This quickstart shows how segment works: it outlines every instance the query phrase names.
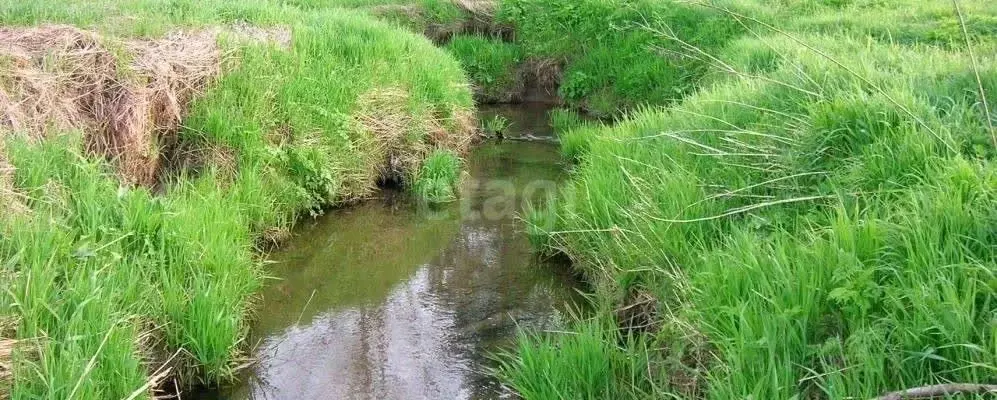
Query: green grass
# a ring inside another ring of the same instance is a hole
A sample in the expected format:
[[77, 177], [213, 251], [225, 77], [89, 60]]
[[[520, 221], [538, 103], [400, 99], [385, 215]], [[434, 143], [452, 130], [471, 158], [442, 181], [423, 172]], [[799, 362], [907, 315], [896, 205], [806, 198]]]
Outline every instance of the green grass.
[[461, 161], [454, 153], [444, 150], [436, 150], [427, 157], [414, 181], [413, 189], [418, 199], [431, 203], [443, 203], [457, 200], [457, 192], [461, 169]]
[[509, 129], [512, 124], [507, 117], [496, 115], [486, 119], [482, 123], [482, 129], [483, 133], [490, 137], [500, 137]]
[[550, 194], [541, 201], [530, 201], [524, 204], [523, 217], [525, 225], [525, 233], [533, 249], [539, 254], [544, 255], [556, 252], [551, 233], [557, 228], [558, 211], [556, 205], [556, 195]]
[[598, 130], [603, 127], [599, 124], [586, 119], [575, 110], [564, 108], [558, 108], [553, 110], [549, 113], [550, 123], [559, 140], [561, 152], [564, 157], [568, 159], [578, 161], [587, 150], [590, 139], [592, 136], [596, 135]]
[[[3, 313], [19, 320], [12, 398], [91, 399], [150, 397], [146, 384], [159, 363], [172, 358], [174, 370], [185, 382], [230, 380], [245, 347], [246, 319], [263, 274], [255, 248], [302, 217], [321, 212], [323, 207], [368, 196], [385, 175], [398, 173], [417, 194], [424, 181], [434, 183], [434, 196], [452, 195], [460, 167], [454, 152], [463, 151], [472, 128], [472, 97], [458, 63], [427, 40], [356, 11], [272, 2], [130, 2], [4, 3], [0, 8], [3, 23], [65, 22], [94, 27], [107, 34], [154, 35], [177, 26], [205, 26], [242, 20], [288, 27], [294, 39], [288, 49], [271, 43], [223, 42], [233, 57], [219, 80], [193, 103], [179, 135], [181, 149], [196, 150], [197, 158], [166, 177], [163, 193], [120, 186], [108, 163], [85, 156], [79, 133], [65, 132], [39, 143], [22, 140], [17, 132], [5, 133], [5, 155], [16, 168], [14, 187], [26, 200], [30, 211], [5, 217], [0, 225], [0, 264], [13, 279], [2, 302]], [[372, 121], [395, 125], [388, 132]], [[132, 21], [118, 26], [107, 21]]]
[[[218, 82], [196, 101], [179, 136], [183, 148], [198, 149], [203, 159], [169, 176], [162, 193], [120, 186], [108, 163], [85, 156], [80, 133], [68, 132], [37, 144], [10, 133], [3, 154], [17, 168], [13, 183], [30, 210], [0, 217], [0, 276], [4, 276], [1, 316], [18, 320], [13, 398], [148, 398], [149, 366], [173, 357], [185, 382], [228, 380], [244, 344], [246, 315], [263, 274], [254, 251], [258, 244], [330, 204], [363, 198], [381, 178], [400, 178], [426, 202], [454, 200], [472, 103], [465, 75], [497, 94], [515, 82], [516, 65], [527, 59], [551, 59], [566, 66], [559, 91], [567, 106], [621, 119], [614, 125], [593, 125], [564, 110], [552, 114], [564, 155], [577, 161], [572, 179], [557, 198], [526, 210], [527, 236], [540, 250], [565, 252], [594, 287], [595, 312], [567, 333], [525, 334], [494, 372], [525, 398], [872, 398], [886, 391], [947, 381], [993, 383], [997, 364], [994, 289], [997, 285], [997, 174], [993, 130], [981, 105], [978, 84], [959, 23], [948, 1], [884, 0], [723, 0], [704, 5], [660, 0], [503, 0], [497, 17], [517, 30], [514, 43], [458, 35], [447, 47], [457, 60], [406, 31], [460, 18], [449, 2], [357, 0], [238, 1], [82, 0], [1, 3], [0, 22], [6, 24], [71, 23], [115, 37], [157, 37], [175, 28], [247, 23], [291, 29], [292, 45], [223, 43], [235, 58]], [[996, 10], [988, 1], [961, 2], [989, 104], [997, 103]], [[659, 300], [646, 332], [622, 336], [616, 326], [637, 292]], [[385, 13], [396, 25], [373, 21], [368, 12]]]
[[445, 47], [461, 64], [467, 73], [469, 79], [475, 83], [478, 98], [486, 102], [508, 102], [521, 92], [524, 83], [519, 73], [519, 66], [524, 60], [520, 47], [515, 44], [481, 36], [471, 35], [457, 35], [448, 42]]
[[[993, 323], [997, 260], [997, 173], [993, 132], [982, 106], [972, 61], [959, 41], [917, 31], [924, 26], [948, 26], [957, 16], [939, 3], [843, 2], [850, 12], [866, 7], [892, 14], [919, 14], [922, 24], [878, 22], [879, 34], [847, 27], [833, 30], [813, 22], [833, 15], [839, 8], [817, 2], [795, 2], [796, 7], [760, 7], [767, 2], [727, 1], [753, 17], [746, 34], [708, 52], [731, 67], [722, 69], [714, 61], [700, 74], [695, 88], [660, 107], [641, 107], [613, 126], [576, 128], [560, 133], [563, 153], [580, 161], [556, 205], [556, 214], [550, 234], [532, 241], [564, 251], [595, 287], [596, 321], [615, 318], [612, 310], [627, 307], [634, 292], [649, 292], [660, 301], [651, 330], [619, 351], [644, 356], [651, 367], [632, 371], [630, 361], [608, 353], [586, 362], [574, 358], [598, 352], [619, 336], [614, 324], [581, 321], [572, 333], [530, 337], [498, 374], [527, 398], [829, 398], [873, 398], [891, 390], [946, 382], [995, 383], [997, 344]], [[972, 2], [975, 24], [971, 29], [983, 90], [992, 105], [997, 88], [993, 42], [978, 34], [997, 9]], [[910, 40], [885, 41], [886, 32], [909, 33]], [[574, 374], [580, 365], [598, 367], [598, 374]], [[576, 351], [576, 342], [608, 337]], [[526, 18], [546, 18], [559, 10], [547, 10]], [[855, 24], [874, 22], [856, 11]], [[762, 26], [774, 21], [787, 35]], [[667, 14], [651, 24], [672, 24]]]
[[447, 0], [291, 0], [285, 1], [263, 0], [243, 0], [236, 2], [221, 0], [76, 0], [68, 1], [40, 0], [31, 2], [7, 1], [0, 3], [0, 22], [6, 25], [34, 25], [40, 22], [51, 22], [64, 23], [117, 36], [130, 37], [158, 37], [178, 27], [207, 27], [244, 22], [259, 26], [290, 26], [311, 12], [322, 12], [337, 8], [347, 8], [362, 11], [377, 11], [380, 6], [386, 12], [396, 9], [403, 10], [410, 6], [423, 11], [418, 15], [402, 14], [384, 16], [397, 24], [420, 29], [426, 24], [454, 21], [460, 17], [460, 11]]
[[[577, 325], [571, 335], [551, 336], [535, 336], [520, 333], [515, 351], [519, 355], [514, 357], [511, 353], [501, 354], [496, 357], [499, 366], [496, 372], [505, 381], [510, 382], [513, 389], [525, 399], [583, 399], [590, 400], [629, 397], [647, 397], [652, 391], [651, 387], [635, 384], [644, 370], [648, 368], [648, 359], [639, 343], [620, 344], [617, 337], [605, 322], [589, 321]], [[570, 365], [574, 368], [563, 368]]]
[[674, 44], [662, 41], [641, 25], [667, 20], [671, 29], [688, 42], [707, 49], [719, 48], [741, 31], [739, 25], [715, 11], [678, 2], [649, 0], [624, 1], [592, 0], [503, 0], [499, 9], [498, 19], [514, 27], [516, 42], [527, 57], [555, 60], [566, 64], [558, 93], [570, 106], [583, 108], [597, 116], [610, 116], [642, 104], [665, 104], [675, 101], [694, 89], [704, 70], [704, 64], [699, 60], [661, 55], [658, 46], [671, 51], [677, 48]]

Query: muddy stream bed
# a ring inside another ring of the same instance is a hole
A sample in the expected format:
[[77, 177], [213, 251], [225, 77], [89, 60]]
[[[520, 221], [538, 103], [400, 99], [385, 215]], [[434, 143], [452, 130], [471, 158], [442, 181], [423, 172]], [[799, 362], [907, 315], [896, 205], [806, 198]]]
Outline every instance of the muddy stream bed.
[[377, 199], [333, 211], [301, 225], [288, 245], [270, 257], [269, 271], [275, 278], [264, 290], [250, 335], [257, 363], [247, 369], [236, 386], [190, 396], [201, 399], [487, 399], [512, 397], [485, 371], [493, 364], [487, 355], [513, 343], [517, 328], [550, 329], [562, 323], [567, 309], [578, 303], [576, 284], [565, 266], [542, 261], [533, 256], [518, 217], [526, 200], [544, 198], [566, 174], [548, 125], [545, 106], [527, 105], [485, 107], [480, 113], [483, 120], [499, 114], [512, 122], [505, 140], [489, 140], [477, 146], [468, 157], [460, 201], [440, 207], [420, 205], [401, 192], [385, 189]]

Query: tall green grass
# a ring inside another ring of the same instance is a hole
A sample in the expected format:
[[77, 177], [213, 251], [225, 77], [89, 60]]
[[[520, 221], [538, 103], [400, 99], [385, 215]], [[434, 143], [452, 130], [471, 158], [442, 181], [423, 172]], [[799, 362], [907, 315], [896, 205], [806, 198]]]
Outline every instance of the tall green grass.
[[461, 161], [453, 152], [442, 150], [437, 150], [430, 154], [426, 159], [416, 177], [413, 186], [414, 191], [419, 199], [432, 203], [443, 203], [457, 200], [457, 186], [460, 178], [461, 168]]
[[[540, 336], [523, 333], [518, 337], [516, 351], [519, 356], [497, 355], [497, 374], [506, 381], [511, 383], [511, 387], [525, 399], [584, 399], [589, 400], [630, 397], [635, 398], [650, 397], [654, 390], [646, 380], [642, 381], [643, 372], [649, 367], [647, 355], [639, 343], [620, 343], [611, 327], [612, 321], [589, 321], [577, 325], [571, 335], [552, 336]], [[551, 366], [572, 365], [575, 368], [551, 368]]]
[[475, 83], [478, 97], [486, 102], [506, 102], [512, 100], [515, 95], [522, 91], [523, 82], [519, 72], [520, 64], [525, 60], [518, 45], [501, 41], [496, 39], [473, 35], [457, 35], [448, 42], [445, 47], [461, 64], [471, 81]]
[[[616, 317], [631, 304], [634, 293], [651, 293], [661, 304], [646, 316], [655, 323], [623, 352], [647, 350], [649, 368], [615, 377], [633, 384], [599, 393], [603, 398], [873, 398], [891, 390], [947, 382], [995, 383], [997, 344], [993, 323], [997, 260], [997, 173], [990, 115], [982, 108], [981, 89], [992, 105], [997, 83], [991, 41], [974, 38], [980, 82], [966, 49], [930, 40], [890, 42], [868, 32], [808, 25], [815, 14], [830, 15], [827, 6], [814, 2], [809, 16], [784, 15], [777, 31], [764, 25], [780, 19], [772, 10], [752, 12], [757, 2], [726, 2], [741, 6], [725, 18], [758, 15], [745, 21], [746, 34], [713, 51], [697, 88], [670, 107], [638, 109], [614, 126], [575, 129], [586, 139], [561, 140], [567, 154], [580, 159], [571, 182], [560, 197], [549, 237], [534, 240], [563, 250], [596, 287], [597, 320]], [[603, 374], [558, 378], [580, 368], [573, 356], [551, 357], [550, 343], [580, 341], [595, 325], [606, 331], [595, 336], [629, 338], [611, 324], [578, 323], [577, 332], [531, 338], [499, 372], [509, 385], [531, 398], [571, 398], [579, 387], [608, 387]], [[606, 354], [592, 365], [610, 363], [624, 371], [628, 362]], [[660, 28], [647, 24], [666, 42], [685, 37]], [[941, 9], [933, 2], [910, 14]], [[992, 7], [976, 18], [984, 20], [997, 13]], [[952, 10], [937, 19], [957, 20]], [[629, 388], [652, 388], [652, 393], [636, 393]], [[911, 29], [905, 23], [880, 28]], [[590, 344], [590, 352], [607, 345]]]
[[550, 123], [559, 140], [561, 152], [564, 157], [568, 159], [578, 161], [587, 150], [590, 138], [595, 135], [597, 130], [603, 128], [600, 124], [586, 119], [575, 110], [563, 108], [558, 108], [553, 110], [549, 113]]
[[[179, 378], [182, 384], [230, 380], [245, 348], [246, 318], [262, 274], [255, 251], [262, 242], [281, 237], [299, 217], [320, 212], [323, 207], [369, 195], [382, 175], [397, 167], [402, 177], [413, 177], [447, 157], [429, 155], [429, 148], [458, 153], [470, 134], [472, 98], [458, 63], [427, 40], [358, 12], [315, 5], [306, 10], [277, 2], [199, 3], [147, 1], [110, 3], [72, 2], [67, 4], [5, 3], [0, 9], [4, 23], [64, 22], [99, 25], [103, 31], [142, 36], [181, 26], [215, 24], [242, 20], [280, 25], [292, 30], [292, 44], [222, 42], [233, 57], [221, 78], [193, 103], [179, 135], [179, 148], [194, 155], [164, 178], [163, 193], [121, 186], [105, 162], [85, 156], [79, 133], [61, 133], [37, 144], [6, 132], [5, 153], [15, 168], [15, 188], [30, 210], [0, 219], [0, 264], [14, 280], [5, 295], [3, 315], [12, 315], [19, 321], [12, 398], [150, 398], [150, 389], [167, 375]], [[130, 26], [105, 25], [116, 18], [128, 19]], [[436, 185], [453, 193], [454, 179]], [[405, 132], [379, 130], [382, 121]], [[457, 177], [460, 166], [449, 163], [447, 173]], [[398, 165], [386, 165], [393, 159], [405, 160]]]

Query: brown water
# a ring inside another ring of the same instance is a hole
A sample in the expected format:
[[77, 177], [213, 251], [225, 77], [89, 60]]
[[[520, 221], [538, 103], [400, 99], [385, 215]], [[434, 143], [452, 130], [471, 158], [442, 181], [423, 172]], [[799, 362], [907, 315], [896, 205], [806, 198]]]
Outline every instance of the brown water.
[[208, 397], [235, 399], [486, 399], [512, 397], [484, 371], [491, 364], [486, 355], [510, 344], [518, 327], [541, 329], [558, 327], [567, 305], [575, 300], [574, 281], [563, 273], [564, 267], [547, 265], [533, 257], [516, 216], [526, 198], [540, 198], [565, 176], [555, 145], [542, 141], [551, 137], [544, 108], [516, 106], [482, 110], [483, 118], [500, 113], [514, 123], [508, 136], [542, 140], [490, 142], [478, 146], [469, 157], [460, 202], [436, 208], [413, 203], [404, 193], [385, 191], [380, 199], [332, 212], [301, 227], [289, 245], [271, 258], [276, 262], [269, 271], [279, 278], [266, 289], [251, 335], [259, 362], [248, 370], [241, 384]]

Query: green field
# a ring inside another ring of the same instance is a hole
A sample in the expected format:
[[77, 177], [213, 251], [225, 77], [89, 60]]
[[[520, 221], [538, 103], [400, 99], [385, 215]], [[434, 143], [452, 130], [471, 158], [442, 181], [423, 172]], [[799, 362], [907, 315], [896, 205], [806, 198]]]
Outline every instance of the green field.
[[[564, 253], [590, 285], [593, 310], [561, 333], [523, 332], [516, 348], [497, 356], [499, 379], [526, 399], [687, 398], [736, 399], [867, 399], [906, 388], [946, 383], [997, 384], [997, 88], [997, 3], [979, 0], [500, 0], [491, 5], [486, 22], [468, 23], [465, 2], [365, 0], [48, 0], [0, 3], [0, 172], [0, 399], [152, 399], [153, 391], [176, 377], [181, 385], [227, 382], [244, 362], [246, 323], [266, 272], [260, 255], [282, 241], [298, 219], [369, 197], [383, 181], [394, 181], [429, 202], [454, 201], [464, 155], [477, 128], [472, 95], [482, 102], [517, 101], [534, 85], [553, 87], [562, 107], [549, 116], [573, 171], [559, 196], [527, 210], [523, 229], [542, 256]], [[195, 91], [178, 78], [157, 78], [142, 67], [150, 48], [177, 55], [162, 39], [200, 38], [201, 61], [210, 62]], [[113, 108], [164, 82], [184, 107], [122, 116], [155, 123], [136, 138], [122, 134]], [[57, 46], [27, 58], [12, 44]], [[85, 95], [67, 103], [65, 93]]]

